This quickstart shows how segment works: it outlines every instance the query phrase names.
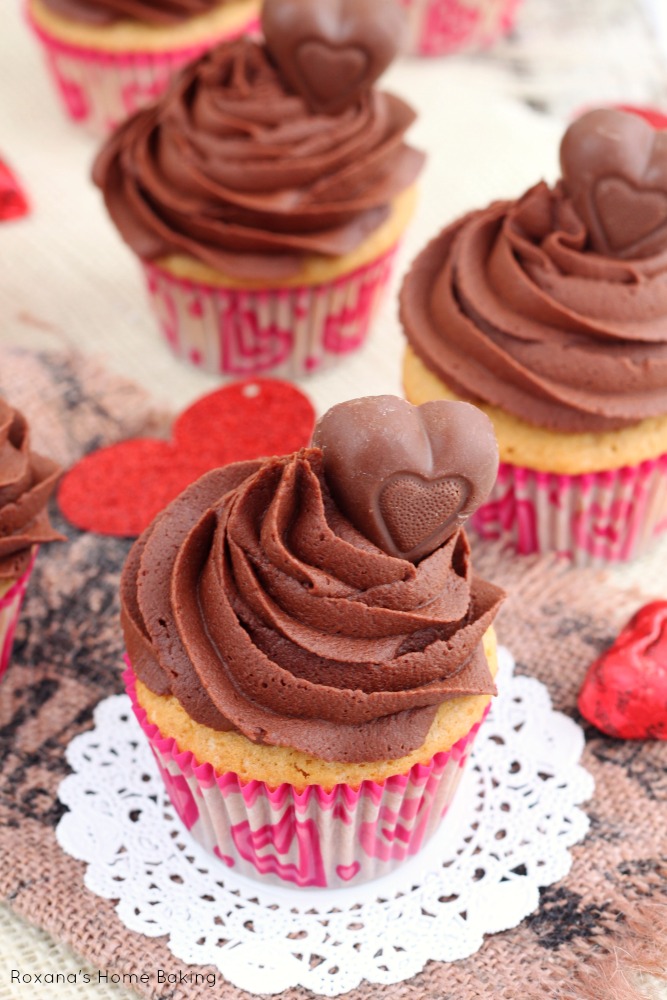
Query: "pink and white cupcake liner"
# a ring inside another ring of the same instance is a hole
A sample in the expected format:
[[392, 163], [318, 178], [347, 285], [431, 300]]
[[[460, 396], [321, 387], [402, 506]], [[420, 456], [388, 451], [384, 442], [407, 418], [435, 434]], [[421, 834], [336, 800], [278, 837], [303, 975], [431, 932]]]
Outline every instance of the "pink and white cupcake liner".
[[332, 281], [316, 285], [255, 291], [208, 285], [176, 277], [154, 264], [144, 263], [148, 293], [161, 329], [170, 347], [177, 356], [210, 372], [238, 377], [266, 374], [287, 379], [323, 371], [363, 345], [369, 332], [377, 305], [390, 276], [396, 251], [395, 246], [380, 258]]
[[597, 566], [630, 560], [644, 553], [656, 538], [667, 530], [667, 453], [656, 459], [610, 471], [577, 475], [565, 475], [543, 472], [501, 463], [496, 483], [488, 499], [472, 518], [472, 525], [480, 535], [488, 540], [507, 539], [520, 554], [555, 552], [568, 556], [578, 566]]
[[0, 677], [1, 679], [9, 666], [14, 637], [23, 601], [34, 565], [37, 553], [37, 546], [35, 546], [28, 566], [22, 575], [14, 582], [6, 593], [0, 599]]
[[[74, 121], [83, 125], [95, 135], [104, 136], [113, 131], [119, 123], [139, 109], [151, 103], [165, 90], [170, 80], [181, 67], [229, 36], [224, 34], [208, 39], [199, 45], [162, 52], [139, 51], [117, 52], [103, 51], [67, 43], [51, 35], [38, 24], [28, 11], [27, 16], [32, 28], [43, 46], [48, 67], [67, 114]], [[253, 18], [244, 29], [249, 31], [258, 29], [258, 18]]]
[[174, 739], [163, 736], [136, 700], [134, 671], [129, 666], [123, 677], [136, 715], [150, 744], [174, 808], [192, 836], [230, 868], [243, 875], [277, 884], [291, 883], [303, 887], [332, 888], [361, 883], [389, 873], [403, 861], [418, 852], [439, 826], [451, 803], [482, 719], [448, 751], [436, 754], [428, 765], [415, 764], [406, 774], [391, 777], [381, 783], [366, 781], [356, 788], [340, 783], [329, 792], [318, 786], [307, 786], [303, 792], [286, 783], [274, 788], [260, 781], [243, 781], [233, 772], [218, 774], [210, 764], [198, 764], [191, 752], [180, 752]]
[[409, 25], [406, 48], [408, 53], [429, 56], [450, 54], [465, 51], [487, 49], [512, 28], [520, 0], [401, 0], [407, 11]]

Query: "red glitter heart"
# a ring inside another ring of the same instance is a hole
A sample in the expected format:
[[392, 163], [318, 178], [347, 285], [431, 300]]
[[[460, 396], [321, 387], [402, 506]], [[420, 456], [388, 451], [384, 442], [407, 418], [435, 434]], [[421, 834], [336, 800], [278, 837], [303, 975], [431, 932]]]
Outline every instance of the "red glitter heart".
[[16, 177], [5, 163], [0, 159], [0, 221], [6, 221], [22, 217], [29, 213], [29, 205], [26, 197]]
[[578, 704], [580, 712], [591, 723], [608, 735], [624, 739], [667, 739], [667, 600], [660, 600], [643, 606], [626, 625], [612, 646], [591, 665], [579, 695]]
[[309, 399], [292, 384], [266, 379], [254, 379], [228, 385], [200, 399], [182, 413], [175, 421], [171, 441], [152, 439], [132, 439], [89, 454], [70, 470], [61, 482], [58, 500], [63, 515], [79, 529], [120, 537], [136, 537], [148, 526], [156, 515], [189, 484], [211, 469], [233, 462], [295, 451], [308, 444], [314, 422], [314, 411]]

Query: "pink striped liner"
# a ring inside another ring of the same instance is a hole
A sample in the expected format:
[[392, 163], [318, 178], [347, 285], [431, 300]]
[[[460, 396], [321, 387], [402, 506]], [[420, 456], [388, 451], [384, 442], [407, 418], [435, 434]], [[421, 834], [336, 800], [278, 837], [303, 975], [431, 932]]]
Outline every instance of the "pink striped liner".
[[412, 54], [428, 56], [444, 55], [466, 51], [487, 49], [511, 29], [521, 0], [401, 0], [407, 11], [409, 25], [405, 50]]
[[484, 717], [448, 751], [436, 754], [428, 765], [414, 765], [407, 774], [390, 777], [382, 783], [365, 781], [357, 788], [341, 783], [329, 791], [313, 784], [302, 791], [286, 783], [273, 788], [260, 781], [243, 781], [233, 772], [218, 774], [210, 764], [199, 764], [190, 751], [180, 751], [174, 739], [163, 735], [147, 718], [136, 697], [136, 677], [129, 664], [123, 676], [135, 714], [151, 746], [174, 809], [192, 836], [226, 865], [243, 875], [277, 884], [289, 883], [304, 887], [341, 887], [371, 880], [394, 870], [401, 862], [417, 853], [440, 825], [452, 801], [470, 750]]
[[21, 608], [38, 551], [38, 546], [33, 546], [32, 556], [28, 565], [22, 576], [17, 579], [0, 599], [0, 680], [8, 668], [10, 662], [14, 636]]
[[110, 52], [67, 43], [50, 34], [36, 22], [27, 6], [26, 13], [29, 24], [43, 46], [49, 70], [68, 116], [98, 136], [105, 136], [114, 130], [119, 123], [139, 109], [153, 102], [166, 88], [170, 80], [181, 67], [225, 39], [244, 32], [256, 32], [259, 28], [259, 20], [255, 15], [238, 30], [208, 38], [200, 45], [157, 52], [145, 51]]
[[568, 556], [577, 566], [598, 566], [631, 560], [646, 551], [657, 537], [667, 530], [667, 453], [657, 458], [616, 470], [572, 476], [541, 472], [501, 462], [495, 486], [487, 501], [472, 518], [472, 525], [481, 536], [490, 540], [507, 539], [519, 554], [554, 552]]
[[239, 377], [262, 374], [289, 379], [326, 370], [363, 345], [368, 335], [378, 303], [390, 277], [397, 247], [395, 246], [376, 260], [330, 282], [309, 286], [278, 288], [254, 291], [209, 285], [176, 277], [153, 263], [143, 262], [149, 298], [163, 334], [173, 352], [180, 358], [213, 373]]

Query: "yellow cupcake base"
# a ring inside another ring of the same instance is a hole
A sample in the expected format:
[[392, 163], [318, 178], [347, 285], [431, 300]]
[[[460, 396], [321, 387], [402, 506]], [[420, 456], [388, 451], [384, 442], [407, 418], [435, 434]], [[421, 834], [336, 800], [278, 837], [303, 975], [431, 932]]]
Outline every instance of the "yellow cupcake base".
[[[646, 419], [620, 430], [597, 433], [567, 433], [548, 430], [536, 427], [501, 409], [471, 397], [467, 400], [482, 409], [492, 420], [498, 440], [500, 461], [538, 471], [574, 475], [599, 472], [637, 465], [667, 453], [667, 416]], [[403, 382], [406, 398], [415, 405], [438, 399], [455, 400], [460, 398], [434, 373], [424, 364], [410, 346], [406, 348], [403, 369]]]
[[102, 53], [158, 52], [200, 46], [208, 41], [243, 32], [259, 14], [260, 0], [229, 0], [214, 7], [208, 12], [175, 25], [164, 26], [152, 25], [133, 20], [124, 19], [105, 26], [96, 26], [74, 21], [55, 13], [47, 7], [43, 0], [28, 0], [28, 12], [36, 27], [65, 45], [96, 50]]
[[[190, 751], [199, 763], [210, 763], [218, 773], [234, 772], [244, 781], [261, 781], [272, 787], [287, 783], [299, 789], [315, 784], [329, 790], [341, 782], [356, 788], [365, 780], [381, 782], [392, 776], [406, 773], [417, 763], [427, 764], [437, 752], [448, 750], [482, 719], [490, 700], [488, 695], [460, 697], [442, 703], [422, 746], [410, 754], [395, 760], [359, 763], [329, 762], [291, 748], [255, 744], [239, 733], [217, 731], [194, 722], [174, 696], [158, 696], [137, 679], [136, 695], [139, 705], [145, 710], [148, 721], [157, 727], [163, 736], [174, 738], [181, 752]], [[497, 652], [495, 632], [489, 628], [482, 641], [491, 672], [495, 677], [497, 670]]]
[[156, 260], [155, 264], [163, 271], [178, 279], [208, 286], [235, 289], [260, 290], [269, 287], [289, 288], [324, 284], [355, 271], [388, 253], [400, 240], [413, 214], [417, 198], [417, 188], [413, 185], [394, 199], [389, 216], [383, 224], [366, 238], [357, 249], [348, 254], [333, 258], [320, 255], [312, 255], [305, 257], [299, 270], [289, 278], [274, 282], [263, 279], [249, 279], [239, 278], [215, 269], [188, 255], [174, 254]]

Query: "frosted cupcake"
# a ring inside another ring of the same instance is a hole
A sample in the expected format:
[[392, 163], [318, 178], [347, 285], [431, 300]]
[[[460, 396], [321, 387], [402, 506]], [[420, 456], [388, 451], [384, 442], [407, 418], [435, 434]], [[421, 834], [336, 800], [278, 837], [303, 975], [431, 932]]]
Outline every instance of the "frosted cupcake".
[[419, 408], [387, 395], [334, 406], [316, 427], [313, 447], [285, 457], [232, 465], [205, 475], [167, 508], [132, 548], [122, 576], [122, 620], [130, 664], [125, 678], [137, 715], [154, 752], [174, 806], [193, 836], [236, 872], [309, 887], [355, 884], [383, 874], [417, 852], [440, 824], [452, 800], [465, 761], [495, 689], [495, 641], [491, 626], [503, 592], [474, 575], [463, 521], [483, 499], [495, 476], [497, 453], [491, 425], [481, 412], [465, 404], [435, 403]]
[[222, 45], [186, 68], [159, 103], [131, 118], [108, 142], [95, 164], [94, 179], [103, 191], [109, 212], [121, 235], [143, 262], [152, 303], [167, 341], [180, 357], [215, 372], [237, 376], [261, 373], [290, 377], [323, 370], [363, 344], [414, 201], [414, 185], [425, 158], [403, 141], [415, 114], [402, 100], [371, 87], [395, 52], [402, 17], [393, 0], [320, 1], [271, 0], [262, 8], [266, 45], [245, 38]]
[[509, 538], [519, 552], [552, 551], [567, 553], [580, 565], [630, 559], [648, 548], [667, 527], [667, 136], [634, 115], [611, 109], [590, 112], [568, 128], [561, 146], [562, 179], [552, 188], [541, 182], [516, 201], [497, 202], [450, 225], [415, 260], [401, 292], [401, 316], [409, 344], [404, 367], [405, 395], [415, 403], [442, 398], [463, 398], [479, 404], [492, 418], [499, 443], [501, 463], [497, 483], [487, 503], [477, 512], [473, 524], [486, 538]]
[[400, 0], [407, 12], [408, 24], [406, 50], [411, 53], [428, 56], [443, 55], [488, 49], [512, 28], [521, 0]]
[[68, 115], [99, 135], [105, 135], [130, 114], [154, 100], [164, 90], [174, 73], [189, 61], [221, 41], [257, 27], [260, 0], [26, 0], [28, 19], [43, 46], [50, 72]]
[[15, 630], [39, 544], [63, 538], [51, 526], [46, 508], [47, 502], [55, 487], [60, 470], [56, 463], [30, 450], [28, 425], [22, 414], [0, 397], [0, 678], [4, 674], [9, 664]]

